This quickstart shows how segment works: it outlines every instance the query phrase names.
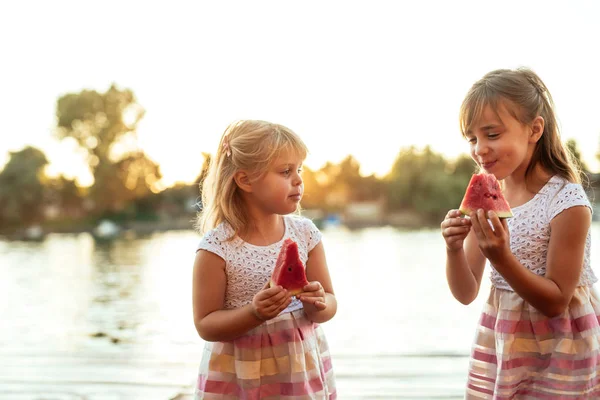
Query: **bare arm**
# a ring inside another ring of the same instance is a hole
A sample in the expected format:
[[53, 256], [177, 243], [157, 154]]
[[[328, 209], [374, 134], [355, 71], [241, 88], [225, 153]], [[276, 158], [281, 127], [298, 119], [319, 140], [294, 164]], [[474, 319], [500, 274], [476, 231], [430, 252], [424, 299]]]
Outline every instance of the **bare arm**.
[[298, 297], [303, 301], [304, 309], [309, 319], [315, 322], [321, 323], [330, 320], [336, 314], [337, 308], [337, 303], [327, 265], [323, 243], [319, 242], [309, 253], [306, 265], [306, 271], [307, 279], [310, 283], [304, 289], [305, 291]]
[[550, 222], [551, 233], [548, 248], [546, 268], [546, 276], [540, 276], [523, 267], [512, 254], [504, 260], [500, 260], [492, 264], [515, 291], [526, 301], [545, 315], [551, 317], [561, 314], [567, 307], [579, 282], [583, 263], [585, 243], [588, 230], [591, 224], [591, 214], [589, 208], [582, 206], [576, 206], [563, 211]]
[[223, 310], [226, 284], [225, 261], [215, 254], [201, 249], [196, 255], [193, 272], [193, 285], [192, 290], [194, 322], [199, 335], [206, 341], [224, 341], [231, 340], [243, 335], [250, 330], [262, 324], [264, 320], [272, 318], [285, 308], [290, 302], [290, 297], [286, 291], [279, 287], [264, 289], [255, 296], [251, 304], [233, 310]]
[[[548, 248], [546, 268], [546, 276], [540, 276], [530, 271], [521, 264], [505, 245], [494, 245], [494, 241], [507, 231], [506, 222], [500, 222], [496, 216], [490, 218], [494, 226], [494, 232], [489, 229], [489, 224], [481, 224], [482, 235], [486, 238], [480, 243], [484, 252], [496, 269], [513, 289], [517, 293], [527, 302], [548, 317], [553, 317], [563, 313], [569, 303], [578, 284], [583, 264], [585, 242], [588, 230], [591, 224], [591, 213], [587, 207], [577, 206], [565, 210], [553, 219], [550, 224], [551, 233]], [[508, 240], [507, 235], [499, 240]]]
[[479, 249], [476, 236], [471, 229], [471, 223], [469, 219], [460, 217], [461, 213], [457, 210], [450, 210], [441, 225], [443, 235], [446, 241], [446, 275], [448, 284], [452, 294], [457, 300], [466, 305], [475, 300], [478, 294], [485, 265], [485, 258]]

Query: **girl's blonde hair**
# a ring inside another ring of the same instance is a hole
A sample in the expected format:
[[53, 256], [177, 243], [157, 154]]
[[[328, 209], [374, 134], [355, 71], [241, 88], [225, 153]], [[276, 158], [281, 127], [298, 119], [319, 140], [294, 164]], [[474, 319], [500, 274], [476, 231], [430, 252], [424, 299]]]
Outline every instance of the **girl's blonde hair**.
[[540, 164], [543, 168], [566, 179], [571, 182], [581, 183], [581, 172], [573, 159], [573, 154], [561, 143], [558, 123], [555, 115], [553, 99], [548, 89], [538, 75], [528, 68], [519, 68], [515, 70], [501, 69], [490, 72], [474, 84], [467, 94], [461, 106], [459, 120], [463, 137], [480, 118], [486, 106], [490, 106], [493, 111], [497, 113], [498, 107], [503, 104], [509, 113], [522, 124], [526, 125], [531, 123], [536, 117], [541, 116], [545, 123], [543, 133], [535, 148], [529, 165], [526, 171], [526, 178], [530, 175], [536, 165]]
[[301, 160], [305, 159], [308, 152], [306, 145], [293, 131], [286, 127], [281, 125], [259, 120], [240, 120], [229, 125], [222, 136], [216, 153], [211, 160], [206, 178], [200, 185], [202, 209], [198, 216], [196, 225], [201, 233], [205, 233], [223, 222], [227, 222], [233, 229], [235, 236], [248, 227], [249, 222], [239, 188], [234, 180], [234, 176], [240, 169], [247, 172], [251, 181], [259, 179], [271, 168], [273, 163], [281, 152], [290, 151], [296, 154]]

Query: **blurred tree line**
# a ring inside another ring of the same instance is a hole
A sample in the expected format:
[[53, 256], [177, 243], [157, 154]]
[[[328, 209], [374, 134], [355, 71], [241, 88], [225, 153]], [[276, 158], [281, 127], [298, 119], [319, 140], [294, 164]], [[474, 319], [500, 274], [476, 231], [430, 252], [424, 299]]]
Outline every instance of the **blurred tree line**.
[[[205, 177], [211, 155], [203, 152], [204, 164], [193, 185], [179, 184], [163, 190], [159, 185], [161, 177], [160, 167], [145, 154], [138, 144], [137, 127], [144, 114], [144, 109], [138, 104], [132, 91], [112, 85], [105, 93], [89, 90], [64, 95], [57, 100], [56, 109], [57, 126], [54, 133], [56, 140], [73, 140], [84, 154], [94, 181], [91, 187], [79, 187], [75, 181], [62, 176], [51, 178], [44, 173], [48, 160], [42, 151], [30, 146], [18, 151], [9, 153], [9, 160], [0, 173], [0, 231], [8, 231], [36, 224], [44, 225], [50, 230], [70, 230], [92, 226], [105, 217], [123, 223], [139, 221], [154, 222], [180, 218], [189, 223], [196, 212], [199, 199], [199, 185]], [[317, 170], [304, 167], [305, 193], [302, 204], [303, 208], [341, 214], [352, 204], [363, 203], [377, 204], [385, 213], [406, 212], [416, 215], [426, 224], [437, 224], [449, 209], [459, 205], [470, 177], [475, 171], [475, 164], [466, 154], [455, 160], [448, 160], [428, 147], [421, 149], [410, 147], [400, 150], [388, 174], [383, 177], [361, 175], [359, 162], [350, 155], [339, 163], [327, 163]], [[574, 140], [568, 140], [567, 145], [580, 167], [589, 174]]]

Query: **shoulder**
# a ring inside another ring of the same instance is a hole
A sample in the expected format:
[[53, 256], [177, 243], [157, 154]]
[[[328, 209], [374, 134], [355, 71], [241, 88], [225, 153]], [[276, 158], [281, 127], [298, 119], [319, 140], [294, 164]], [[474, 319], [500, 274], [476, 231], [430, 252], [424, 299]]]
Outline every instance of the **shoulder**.
[[549, 201], [548, 208], [550, 220], [552, 219], [564, 211], [574, 207], [581, 206], [587, 207], [591, 211], [591, 204], [585, 191], [581, 184], [567, 181], [566, 179], [555, 176], [549, 182], [548, 189]]
[[227, 223], [222, 223], [213, 229], [205, 233], [197, 247], [196, 251], [201, 250], [205, 250], [215, 254], [224, 259], [226, 258], [228, 248], [230, 241], [229, 239], [233, 232]]
[[318, 230], [318, 229], [312, 220], [303, 216], [294, 214], [290, 214], [285, 216], [286, 223], [291, 224], [289, 225], [298, 229], [314, 229]]
[[285, 218], [286, 224], [288, 224], [291, 235], [299, 237], [305, 241], [309, 252], [322, 240], [322, 234], [313, 221], [305, 217], [297, 215], [286, 215]]

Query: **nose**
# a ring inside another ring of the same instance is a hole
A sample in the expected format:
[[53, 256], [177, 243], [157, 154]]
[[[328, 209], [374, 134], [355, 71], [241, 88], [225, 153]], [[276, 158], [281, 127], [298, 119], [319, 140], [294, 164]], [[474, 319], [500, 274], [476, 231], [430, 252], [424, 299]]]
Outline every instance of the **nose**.
[[473, 148], [473, 153], [478, 156], [482, 156], [486, 154], [489, 150], [489, 148], [485, 142], [486, 141], [477, 141]]
[[296, 172], [294, 178], [293, 182], [294, 186], [298, 186], [302, 184], [303, 182], [302, 178], [300, 174]]

